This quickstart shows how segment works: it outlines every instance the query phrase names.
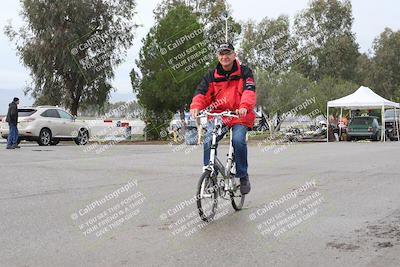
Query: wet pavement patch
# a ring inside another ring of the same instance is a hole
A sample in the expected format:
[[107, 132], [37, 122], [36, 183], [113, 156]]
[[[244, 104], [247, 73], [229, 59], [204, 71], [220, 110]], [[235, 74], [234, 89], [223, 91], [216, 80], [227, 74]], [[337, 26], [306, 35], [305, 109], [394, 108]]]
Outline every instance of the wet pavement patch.
[[360, 246], [356, 245], [343, 243], [329, 242], [328, 244], [327, 242], [327, 247], [335, 248], [341, 250], [348, 251], [352, 251], [356, 250], [360, 248]]
[[393, 243], [391, 242], [377, 242], [376, 245], [377, 247], [382, 248], [393, 247]]
[[[382, 249], [392, 247], [400, 244], [400, 211], [398, 210], [390, 215], [373, 223], [366, 221], [367, 226], [354, 230], [354, 235], [342, 238], [336, 237], [333, 241], [326, 244], [328, 248], [329, 247], [338, 249], [346, 251], [353, 251], [358, 249], [362, 247], [373, 247], [377, 249]], [[341, 239], [346, 241], [337, 241]]]

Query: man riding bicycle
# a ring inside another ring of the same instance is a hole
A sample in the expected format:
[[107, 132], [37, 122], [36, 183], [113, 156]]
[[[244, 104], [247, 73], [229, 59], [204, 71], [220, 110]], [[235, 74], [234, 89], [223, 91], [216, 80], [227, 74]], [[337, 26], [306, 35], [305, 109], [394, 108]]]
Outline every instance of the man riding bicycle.
[[[211, 106], [214, 112], [220, 112], [229, 110], [238, 112], [239, 118], [224, 118], [222, 123], [229, 128], [232, 127], [233, 134], [232, 141], [235, 153], [236, 171], [236, 177], [240, 179], [240, 188], [241, 194], [248, 194], [251, 189], [248, 173], [247, 150], [246, 135], [248, 130], [253, 127], [255, 119], [254, 109], [256, 102], [255, 83], [251, 69], [243, 65], [237, 60], [233, 45], [226, 43], [219, 46], [217, 50], [217, 55], [219, 62], [214, 70], [210, 70], [203, 78], [196, 90], [195, 95], [190, 106], [190, 112], [193, 118], [197, 117], [200, 111]], [[209, 121], [204, 143], [204, 157], [203, 162], [205, 167], [209, 164], [212, 128]], [[217, 141], [221, 140], [226, 132], [225, 130], [218, 138]]]

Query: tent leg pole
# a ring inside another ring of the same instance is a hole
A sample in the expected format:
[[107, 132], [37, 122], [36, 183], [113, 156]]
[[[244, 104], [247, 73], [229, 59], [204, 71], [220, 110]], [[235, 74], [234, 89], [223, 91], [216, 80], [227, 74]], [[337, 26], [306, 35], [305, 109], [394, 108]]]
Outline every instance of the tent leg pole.
[[382, 142], [383, 142], [387, 141], [385, 139], [386, 136], [385, 131], [385, 122], [384, 115], [385, 109], [383, 104], [381, 114], [382, 119], [381, 117], [382, 125], [382, 131], [381, 136]]
[[399, 123], [397, 119], [396, 107], [395, 109], [395, 122], [397, 133], [398, 141], [400, 141], [399, 124]]
[[382, 105], [381, 112], [381, 120], [382, 124], [381, 129], [381, 140], [380, 140], [382, 143], [383, 139], [383, 107]]
[[328, 144], [329, 140], [329, 107], [327, 104], [327, 125], [326, 123], [327, 127], [327, 131], [326, 129], [327, 134], [327, 138], [326, 141]]
[[340, 118], [339, 123], [338, 127], [339, 125], [339, 140], [340, 142], [341, 134], [341, 129], [340, 124], [341, 126], [342, 118], [343, 109], [341, 106]]

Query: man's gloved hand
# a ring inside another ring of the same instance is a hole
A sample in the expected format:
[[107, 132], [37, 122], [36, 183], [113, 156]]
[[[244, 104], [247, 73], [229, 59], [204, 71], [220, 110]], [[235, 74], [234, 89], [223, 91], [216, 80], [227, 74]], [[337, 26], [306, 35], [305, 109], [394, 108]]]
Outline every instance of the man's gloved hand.
[[235, 112], [240, 116], [238, 117], [242, 117], [246, 116], [247, 112], [247, 109], [245, 108], [240, 108], [242, 109], [237, 109]]
[[190, 113], [192, 117], [192, 118], [196, 119], [199, 113], [199, 110], [197, 109], [192, 109], [191, 108]]

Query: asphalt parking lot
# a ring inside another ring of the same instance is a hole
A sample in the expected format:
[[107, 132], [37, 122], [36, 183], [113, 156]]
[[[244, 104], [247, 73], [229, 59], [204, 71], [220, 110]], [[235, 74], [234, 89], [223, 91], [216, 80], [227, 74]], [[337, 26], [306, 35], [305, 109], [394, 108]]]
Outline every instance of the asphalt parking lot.
[[53, 147], [40, 147], [35, 144], [23, 144], [20, 150], [0, 150], [0, 210], [1, 214], [0, 235], [0, 266], [241, 266], [245, 265], [254, 266], [397, 266], [400, 261], [400, 197], [399, 163], [400, 143], [340, 143], [298, 144], [287, 147], [263, 148], [254, 143], [249, 146], [250, 175], [252, 190], [242, 211], [234, 212], [228, 201], [219, 200], [219, 217], [209, 225], [199, 222], [193, 198], [201, 171], [202, 148], [182, 148], [166, 145], [119, 145], [91, 151], [71, 144], [63, 144]]

